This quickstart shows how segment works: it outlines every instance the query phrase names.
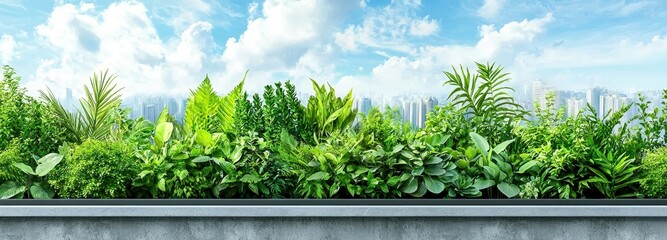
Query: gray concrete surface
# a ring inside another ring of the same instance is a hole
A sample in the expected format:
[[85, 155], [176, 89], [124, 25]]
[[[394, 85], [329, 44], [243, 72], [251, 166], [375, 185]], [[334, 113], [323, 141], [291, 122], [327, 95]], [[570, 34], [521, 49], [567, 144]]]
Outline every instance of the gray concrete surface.
[[365, 206], [361, 205], [339, 206], [309, 206], [305, 205], [283, 206], [248, 206], [240, 205], [218, 206], [214, 205], [182, 206], [173, 206], [165, 205], [159, 206], [115, 205], [78, 205], [66, 206], [44, 205], [5, 205], [0, 207], [0, 216], [11, 217], [663, 217], [667, 218], [667, 205], [627, 205], [623, 206], [599, 205], [580, 206], [570, 205], [545, 205], [541, 206], [519, 205], [515, 206], [499, 205], [475, 206], [438, 205], [418, 206], [413, 205], [397, 206]]
[[667, 239], [667, 218], [472, 218], [0, 218], [0, 239], [22, 240], [53, 239], [252, 239], [423, 239], [607, 239]]

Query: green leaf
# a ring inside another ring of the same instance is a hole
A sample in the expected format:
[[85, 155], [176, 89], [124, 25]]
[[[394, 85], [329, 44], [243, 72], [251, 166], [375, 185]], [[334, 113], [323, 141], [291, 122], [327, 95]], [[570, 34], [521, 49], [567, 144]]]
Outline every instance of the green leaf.
[[425, 176], [424, 178], [424, 182], [427, 189], [429, 191], [435, 194], [438, 194], [444, 191], [445, 187], [444, 183], [437, 179], [434, 179], [428, 176]]
[[43, 163], [37, 166], [35, 170], [35, 172], [38, 176], [42, 177], [46, 175], [58, 164], [62, 161], [63, 157], [62, 155], [53, 153], [48, 155], [43, 158], [45, 160], [39, 159]]
[[487, 156], [489, 153], [489, 149], [490, 149], [488, 141], [485, 138], [478, 134], [474, 132], [470, 132], [469, 134], [471, 138], [471, 139], [477, 148], [482, 152], [483, 156]]
[[25, 192], [26, 188], [25, 186], [20, 185], [16, 182], [12, 181], [8, 181], [0, 185], [0, 199], [8, 199], [13, 197], [24, 192]]
[[534, 160], [532, 160], [522, 165], [519, 169], [518, 173], [523, 173], [528, 170], [532, 168], [534, 166], [540, 163], [541, 162]]
[[503, 142], [497, 145], [493, 150], [498, 154], [502, 153], [507, 147], [508, 146], [516, 140], [509, 140], [504, 142]]
[[30, 188], [30, 193], [34, 199], [51, 199], [55, 194], [55, 193], [49, 186], [43, 187], [41, 183], [34, 183]]
[[420, 166], [421, 167], [417, 167], [413, 169], [411, 173], [412, 173], [413, 176], [417, 176], [422, 174], [424, 171], [425, 170], [424, 167]]
[[208, 156], [199, 156], [192, 160], [193, 163], [199, 163], [208, 162], [212, 160], [212, 158]]
[[200, 129], [196, 131], [196, 135], [195, 139], [196, 143], [201, 145], [205, 147], [209, 147], [212, 146], [212, 136], [208, 131], [201, 129]]
[[393, 176], [387, 181], [387, 185], [392, 186], [396, 186], [396, 184], [400, 181], [400, 177], [398, 176]]
[[520, 191], [519, 187], [513, 184], [503, 183], [505, 182], [498, 184], [497, 187], [503, 194], [509, 198], [512, 198], [516, 196], [520, 193]]
[[[64, 155], [56, 153], [50, 153], [38, 159], [37, 162], [39, 164], [43, 164], [47, 162], [55, 161], [57, 162], [61, 161]], [[66, 145], [65, 143], [64, 145]]]
[[495, 185], [495, 182], [496, 181], [487, 179], [487, 180], [480, 179], [476, 179], [474, 182], [473, 186], [479, 190], [482, 190], [490, 187]]
[[324, 180], [328, 180], [330, 178], [330, 174], [329, 173], [320, 171], [313, 174], [306, 179], [309, 181]]
[[166, 192], [166, 186], [165, 188], [166, 182], [166, 180], [164, 179], [160, 179], [157, 185], [158, 189], [164, 192], [165, 190]]
[[14, 163], [13, 166], [19, 169], [23, 172], [30, 175], [36, 175], [36, 174], [32, 169], [31, 167], [23, 163]]
[[433, 176], [440, 176], [446, 173], [446, 171], [442, 166], [438, 165], [429, 165], [431, 166], [427, 166], [424, 171], [425, 173], [425, 174]]
[[245, 174], [240, 180], [241, 182], [248, 183], [256, 183], [260, 181], [260, 179], [256, 176], [252, 174]]
[[428, 165], [432, 164], [436, 164], [442, 162], [443, 160], [443, 159], [437, 156], [433, 156], [435, 157], [432, 157], [425, 161], [424, 164]]
[[156, 145], [160, 148], [170, 139], [173, 131], [174, 125], [170, 122], [162, 122], [157, 125], [155, 131], [154, 140]]
[[176, 171], [175, 172], [176, 176], [181, 180], [184, 180], [188, 175], [188, 171], [184, 169]]
[[405, 193], [411, 194], [417, 191], [418, 187], [418, 183], [417, 179], [413, 177], [413, 178], [410, 179], [408, 183], [403, 186], [402, 191]]

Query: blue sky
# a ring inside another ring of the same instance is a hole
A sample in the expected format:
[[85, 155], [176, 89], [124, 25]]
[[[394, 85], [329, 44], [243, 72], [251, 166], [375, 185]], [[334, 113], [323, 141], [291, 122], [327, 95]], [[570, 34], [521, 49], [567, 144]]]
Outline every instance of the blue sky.
[[81, 93], [80, 87], [93, 72], [108, 68], [117, 75], [126, 95], [143, 94], [161, 94], [184, 96], [208, 74], [219, 91], [224, 93], [241, 79], [246, 69], [250, 69], [246, 86], [249, 91], [256, 92], [268, 83], [290, 79], [304, 92], [310, 89], [309, 78], [329, 82], [341, 91], [353, 88], [356, 93], [390, 95], [408, 93], [445, 94], [443, 71], [450, 70], [452, 65], [470, 66], [475, 62], [497, 61], [512, 74], [512, 85], [519, 89], [536, 78], [560, 89], [582, 89], [597, 85], [620, 89], [667, 89], [667, 8], [664, 1], [599, 0], [583, 1], [566, 0], [540, 1], [517, 0], [427, 1], [412, 0], [398, 1], [361, 0], [262, 1], [200, 0], [165, 1], [54, 1], [0, 0], [0, 63], [15, 67], [32, 93], [49, 85], [57, 95], [63, 95], [67, 86], [71, 86], [77, 95]]

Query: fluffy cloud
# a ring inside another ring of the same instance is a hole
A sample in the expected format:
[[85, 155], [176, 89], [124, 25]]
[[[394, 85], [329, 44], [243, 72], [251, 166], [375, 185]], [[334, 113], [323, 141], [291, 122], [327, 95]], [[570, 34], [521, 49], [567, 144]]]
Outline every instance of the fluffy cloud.
[[46, 23], [39, 25], [35, 28], [37, 34], [47, 46], [55, 50], [57, 56], [49, 59], [42, 60], [34, 75], [30, 77], [27, 84], [30, 89], [44, 89], [44, 84], [63, 92], [55, 92], [62, 95], [66, 87], [72, 87], [75, 93], [80, 92], [80, 87], [93, 72], [109, 68], [110, 72], [117, 73], [119, 85], [125, 87], [123, 94], [128, 95], [139, 94], [167, 94], [182, 95], [187, 94], [187, 89], [195, 86], [203, 78], [202, 68], [207, 57], [206, 50], [215, 47], [210, 32], [212, 28], [211, 23], [199, 22], [191, 24], [178, 38], [165, 41], [161, 39], [148, 16], [146, 7], [141, 3], [130, 1], [110, 4], [108, 8], [98, 12], [93, 4], [80, 3], [80, 5], [66, 4], [55, 7]]
[[416, 36], [422, 37], [431, 35], [437, 32], [439, 26], [438, 25], [437, 21], [429, 19], [429, 16], [427, 16], [422, 19], [418, 20], [414, 20], [411, 24], [410, 29], [410, 34]]
[[484, 0], [483, 5], [479, 8], [477, 12], [480, 17], [487, 18], [492, 18], [498, 15], [498, 14], [503, 7], [503, 4], [504, 6], [506, 0]]
[[14, 50], [16, 46], [16, 42], [12, 36], [10, 35], [2, 35], [2, 37], [0, 37], [0, 64], [7, 64], [11, 61], [14, 56]]
[[[329, 52], [326, 42], [333, 38], [332, 33], [342, 21], [341, 17], [349, 10], [358, 6], [358, 1], [328, 1], [324, 0], [312, 1], [274, 1], [270, 0], [264, 2], [261, 8], [261, 15], [249, 21], [246, 30], [238, 38], [231, 38], [227, 40], [225, 50], [219, 60], [225, 65], [225, 71], [215, 76], [225, 80], [222, 86], [227, 88], [238, 81], [246, 70], [250, 69], [246, 85], [251, 91], [261, 89], [262, 86], [282, 77], [287, 78], [307, 76], [317, 74], [323, 74], [320, 70], [333, 70], [328, 66], [327, 59], [320, 61], [309, 61], [318, 57], [326, 57], [327, 54], [314, 54], [318, 52]], [[319, 62], [320, 66], [313, 66]]]
[[536, 36], [544, 31], [546, 25], [553, 20], [552, 14], [548, 14], [541, 18], [507, 23], [497, 31], [493, 26], [487, 25], [480, 27], [480, 40], [474, 45], [448, 45], [420, 47], [414, 56], [408, 57], [393, 56], [374, 68], [370, 77], [344, 76], [336, 87], [342, 90], [353, 88], [361, 94], [377, 93], [379, 86], [383, 89], [382, 93], [386, 95], [412, 93], [431, 93], [442, 92], [442, 88], [435, 86], [440, 86], [444, 80], [442, 70], [450, 70], [450, 66], [477, 61], [495, 61], [511, 63], [512, 57], [524, 50], [520, 46], [530, 43]]
[[422, 18], [417, 16], [416, 11], [421, 5], [421, 1], [400, 0], [393, 1], [387, 6], [380, 9], [369, 9], [362, 23], [348, 26], [344, 31], [336, 33], [335, 37], [335, 41], [338, 46], [345, 51], [357, 51], [359, 46], [392, 50], [406, 53], [411, 51], [412, 47], [407, 38], [409, 36], [417, 36], [421, 37], [434, 34], [438, 29], [438, 23], [427, 16]]

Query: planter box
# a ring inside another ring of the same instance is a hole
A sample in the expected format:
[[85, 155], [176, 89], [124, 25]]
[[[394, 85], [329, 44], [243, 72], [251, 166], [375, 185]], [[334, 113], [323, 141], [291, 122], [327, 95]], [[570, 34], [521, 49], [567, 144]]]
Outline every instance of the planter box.
[[239, 199], [209, 200], [16, 200], [0, 201], [0, 239], [227, 239], [440, 239], [445, 238], [480, 239], [664, 239], [667, 235], [667, 201], [663, 200], [490, 200], [476, 199], [454, 200], [363, 200], [357, 199], [341, 200], [277, 200]]

